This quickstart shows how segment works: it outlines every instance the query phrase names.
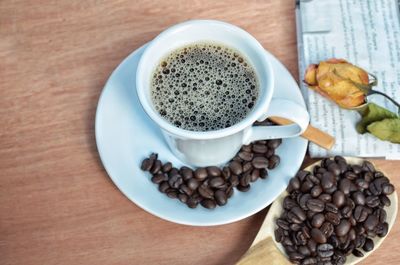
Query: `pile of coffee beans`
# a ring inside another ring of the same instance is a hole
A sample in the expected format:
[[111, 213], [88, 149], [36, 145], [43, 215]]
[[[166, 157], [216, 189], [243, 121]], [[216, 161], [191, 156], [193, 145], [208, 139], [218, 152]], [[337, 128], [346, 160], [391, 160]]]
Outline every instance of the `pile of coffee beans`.
[[234, 188], [242, 192], [247, 192], [250, 188], [250, 184], [260, 178], [265, 179], [268, 175], [268, 171], [277, 167], [280, 162], [279, 156], [275, 154], [275, 151], [281, 143], [281, 139], [276, 139], [265, 141], [258, 141], [248, 145], [244, 145], [234, 158], [225, 166], [222, 169], [216, 166], [200, 167], [194, 170], [188, 167], [184, 166], [179, 169], [175, 168], [170, 162], [164, 164], [158, 159], [158, 155], [153, 153], [147, 158], [142, 161], [141, 170], [150, 172], [152, 175], [151, 182], [158, 184], [159, 191], [166, 194], [170, 198], [176, 198], [191, 208], [196, 208], [199, 204], [208, 209], [212, 209], [216, 207], [225, 205], [234, 192]]
[[337, 156], [332, 159], [327, 158], [323, 160], [320, 166], [315, 166], [312, 172], [301, 170], [291, 180], [287, 190], [291, 194], [284, 198], [283, 205], [284, 211], [280, 218], [276, 220], [275, 239], [283, 245], [286, 252], [291, 261], [296, 264], [345, 264], [346, 256], [352, 254], [360, 258], [364, 255], [362, 250], [369, 252], [375, 247], [372, 240], [375, 236], [384, 237], [388, 232], [388, 224], [385, 219], [387, 215], [384, 207], [389, 206], [391, 202], [388, 196], [394, 192], [394, 187], [383, 173], [376, 170], [372, 163], [365, 161], [360, 165], [351, 165], [346, 162], [345, 158]]

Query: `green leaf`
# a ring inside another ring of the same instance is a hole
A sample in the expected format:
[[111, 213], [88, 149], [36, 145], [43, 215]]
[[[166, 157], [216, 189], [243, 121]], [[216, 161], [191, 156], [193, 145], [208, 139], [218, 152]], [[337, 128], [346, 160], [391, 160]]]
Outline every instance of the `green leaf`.
[[394, 113], [380, 106], [373, 103], [369, 103], [364, 110], [360, 111], [362, 118], [357, 124], [356, 127], [357, 131], [362, 134], [367, 132], [367, 126], [374, 122], [380, 121], [387, 118], [398, 118], [398, 116]]
[[368, 125], [367, 130], [372, 134], [378, 138], [382, 140], [389, 141], [393, 143], [400, 143], [400, 119], [398, 118], [388, 118], [380, 121], [374, 122], [372, 124]]

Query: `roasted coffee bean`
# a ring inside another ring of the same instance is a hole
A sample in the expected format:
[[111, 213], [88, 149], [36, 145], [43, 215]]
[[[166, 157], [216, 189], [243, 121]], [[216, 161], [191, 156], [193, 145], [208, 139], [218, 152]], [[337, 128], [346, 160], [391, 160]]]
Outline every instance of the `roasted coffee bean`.
[[317, 213], [319, 214], [315, 214], [312, 218], [312, 219], [311, 223], [314, 228], [320, 228], [325, 221], [325, 216], [321, 213]]
[[220, 188], [225, 184], [225, 180], [221, 177], [214, 177], [209, 180], [209, 186], [212, 188]]
[[382, 205], [387, 207], [391, 205], [391, 202], [389, 198], [385, 195], [380, 195], [380, 198], [379, 196]]
[[354, 211], [354, 219], [358, 222], [364, 222], [368, 216], [368, 212], [367, 212], [365, 207], [360, 205], [356, 207]]
[[363, 257], [364, 255], [362, 252], [356, 249], [354, 249], [352, 253], [354, 256], [359, 257]]
[[311, 181], [307, 180], [303, 182], [300, 189], [301, 191], [301, 192], [305, 193], [310, 192], [311, 188], [312, 189], [314, 185]]
[[254, 167], [254, 168], [259, 169], [263, 169], [268, 167], [268, 163], [269, 163], [267, 158], [263, 157], [255, 157], [252, 161], [252, 163]]
[[160, 173], [159, 173], [155, 175], [151, 178], [151, 181], [156, 184], [159, 184], [164, 181], [168, 179], [167, 178], [164, 174]]
[[302, 255], [306, 257], [306, 256], [310, 256], [311, 254], [311, 253], [308, 247], [306, 246], [301, 246], [298, 248], [298, 252], [302, 254]]
[[189, 168], [185, 166], [184, 166], [180, 168], [179, 172], [182, 177], [184, 181], [187, 181], [193, 177], [193, 171]]
[[352, 197], [355, 204], [358, 205], [364, 205], [365, 203], [365, 196], [362, 191], [357, 191], [353, 193], [352, 192]]
[[364, 161], [362, 165], [362, 170], [364, 171], [375, 172], [375, 168], [373, 164], [372, 163], [368, 161]]
[[306, 215], [304, 211], [299, 207], [295, 206], [297, 207], [293, 207], [287, 214], [287, 220], [292, 223], [296, 223], [300, 224], [301, 223], [306, 219]]
[[166, 191], [166, 195], [170, 198], [177, 198], [178, 196], [178, 192], [176, 190], [170, 189]]
[[347, 207], [348, 206], [352, 209], [354, 209], [356, 205], [353, 200], [349, 197], [347, 197], [346, 202]]
[[179, 190], [183, 193], [188, 194], [186, 195], [191, 196], [193, 194], [193, 190], [188, 187], [187, 185], [183, 184], [182, 183], [179, 187]]
[[231, 172], [228, 166], [224, 166], [222, 172], [223, 170], [223, 174], [225, 178], [225, 179], [229, 179], [231, 176]]
[[369, 230], [370, 231], [374, 230], [374, 229], [378, 223], [379, 222], [378, 218], [374, 215], [370, 214], [367, 218], [364, 223], [364, 226], [367, 231]]
[[356, 248], [360, 248], [365, 244], [365, 240], [367, 238], [363, 235], [357, 235], [354, 241], [355, 247]]
[[201, 183], [197, 180], [193, 178], [189, 179], [187, 182], [187, 186], [192, 190], [196, 190], [200, 184]]
[[198, 180], [202, 181], [206, 179], [207, 177], [207, 170], [204, 168], [197, 168], [194, 173], [194, 177]]
[[289, 197], [285, 197], [283, 201], [283, 208], [287, 210], [289, 210], [293, 208], [294, 207], [298, 206], [296, 202], [292, 199]]
[[343, 192], [346, 195], [348, 195], [350, 192], [351, 181], [348, 179], [344, 178], [339, 181], [339, 190]]
[[303, 170], [301, 170], [297, 172], [296, 176], [300, 181], [301, 182], [305, 179], [308, 174], [310, 174], [310, 172]]
[[349, 231], [351, 227], [351, 226], [350, 222], [346, 219], [342, 219], [339, 224], [335, 228], [335, 232], [337, 236], [341, 237], [346, 235]]
[[280, 157], [276, 155], [271, 155], [273, 156], [269, 157], [268, 164], [268, 169], [272, 169], [271, 170], [276, 168], [280, 163]]
[[330, 163], [327, 168], [328, 170], [328, 171], [332, 172], [335, 176], [339, 176], [341, 172], [339, 165], [336, 163]]
[[[179, 175], [175, 175], [171, 177], [168, 180], [168, 182], [169, 186], [174, 187], [175, 187], [175, 183], [177, 182], [181, 182], [182, 181], [181, 176]], [[177, 186], [179, 187], [180, 184], [183, 184], [181, 183]]]
[[282, 240], [282, 244], [285, 246], [292, 246], [294, 245], [290, 238], [288, 237], [284, 237]]
[[331, 212], [327, 212], [326, 214], [325, 212], [325, 219], [330, 222], [334, 225], [338, 225], [339, 224], [341, 219], [340, 220], [340, 215], [336, 213]]
[[253, 169], [252, 163], [250, 162], [245, 162], [243, 165], [243, 172], [247, 172]]
[[351, 171], [347, 171], [346, 173], [345, 171], [344, 177], [350, 180], [353, 180], [357, 178], [358, 176], [358, 175]]
[[239, 151], [238, 155], [242, 160], [247, 161], [251, 161], [253, 158], [253, 153], [244, 151], [240, 152]]
[[210, 166], [206, 168], [208, 176], [214, 177], [218, 177], [221, 176], [221, 172], [222, 173], [219, 167], [214, 166]]
[[352, 241], [355, 240], [356, 236], [356, 233], [354, 229], [352, 228], [351, 228], [348, 234], [348, 240]]
[[368, 188], [372, 195], [380, 195], [382, 192], [382, 185], [379, 181], [375, 180], [373, 182], [369, 184], [369, 188]]
[[154, 161], [150, 160], [151, 159], [147, 158], [143, 160], [141, 166], [141, 170], [146, 171], [150, 171], [151, 167], [152, 168]]
[[231, 186], [230, 184], [227, 189], [226, 188], [225, 193], [228, 200], [232, 195], [233, 195], [234, 191], [232, 184]]
[[165, 193], [170, 187], [167, 181], [164, 181], [160, 183], [159, 187], [159, 191], [163, 193]]
[[160, 172], [162, 167], [162, 164], [160, 160], [156, 160], [153, 165], [150, 171], [150, 173], [155, 174]]
[[350, 217], [352, 213], [352, 208], [350, 206], [346, 206], [341, 209], [341, 213], [342, 217], [349, 218], [350, 218]]
[[162, 167], [162, 172], [164, 173], [168, 173], [172, 168], [172, 163], [170, 162], [165, 163]]
[[214, 200], [209, 199], [205, 199], [201, 201], [201, 205], [205, 208], [210, 209], [214, 209], [216, 206], [216, 204]]
[[242, 145], [241, 150], [242, 151], [247, 152], [251, 152], [252, 150], [252, 145], [250, 144], [246, 145]]
[[325, 236], [322, 231], [316, 228], [313, 228], [311, 231], [311, 236], [314, 241], [320, 244], [322, 244], [326, 243], [327, 240]]
[[373, 181], [374, 177], [373, 173], [368, 171], [366, 172], [364, 172], [363, 177], [364, 180], [368, 182], [369, 182]]
[[259, 169], [255, 169], [251, 171], [251, 175], [250, 176], [251, 182], [255, 182], [260, 176], [260, 171]]
[[379, 224], [375, 227], [375, 231], [376, 233], [379, 237], [383, 237], [387, 235], [389, 227], [388, 228], [388, 223], [384, 222], [385, 223], [377, 223]]
[[299, 179], [297, 177], [293, 177], [289, 182], [289, 185], [287, 191], [289, 192], [293, 192], [291, 191], [297, 190], [299, 189], [301, 184], [300, 183]]
[[279, 243], [281, 242], [284, 236], [283, 231], [281, 228], [277, 228], [274, 232], [275, 240]]
[[342, 191], [338, 190], [333, 194], [332, 199], [333, 203], [339, 208], [340, 208], [345, 204], [346, 200], [345, 195]]
[[210, 199], [214, 197], [214, 193], [213, 190], [203, 184], [204, 185], [201, 185], [198, 189], [198, 191], [201, 196], [205, 198], [209, 198]]
[[302, 226], [298, 224], [294, 223], [289, 225], [290, 230], [294, 231], [295, 232], [296, 232], [302, 229]]
[[227, 196], [225, 192], [221, 190], [217, 190], [214, 194], [215, 200], [218, 205], [221, 206], [225, 205], [227, 202]]
[[269, 140], [267, 143], [267, 146], [272, 149], [274, 149], [278, 148], [281, 143], [282, 143], [282, 139], [271, 139], [273, 140]]
[[315, 212], [321, 212], [323, 211], [325, 207], [325, 203], [322, 201], [318, 199], [309, 199], [306, 204], [308, 209]]
[[327, 243], [323, 244], [322, 244], [317, 247], [317, 252], [319, 257], [325, 258], [326, 257], [330, 257], [334, 254], [334, 250], [333, 246]]
[[346, 172], [348, 170], [348, 166], [346, 162], [340, 161], [338, 162], [337, 163], [340, 169], [340, 173], [342, 174]]
[[[310, 192], [311, 196], [315, 198], [319, 196], [322, 192], [322, 190], [321, 186], [314, 186], [311, 190]], [[309, 176], [311, 176], [310, 174]]]
[[333, 255], [332, 259], [333, 263], [333, 264], [340, 265], [344, 265], [346, 261], [346, 258], [344, 254], [340, 253], [341, 254], [337, 254]]
[[302, 195], [301, 196], [299, 200], [299, 203], [300, 207], [304, 210], [308, 210], [307, 202], [312, 198], [310, 194], [307, 193]]
[[331, 188], [335, 185], [335, 178], [332, 172], [326, 172], [322, 174], [321, 185], [324, 190], [327, 190]]
[[322, 194], [317, 198], [325, 202], [330, 202], [332, 200], [332, 196], [329, 194], [328, 194], [324, 193], [326, 194]]
[[246, 173], [240, 177], [239, 182], [239, 183], [241, 186], [245, 186], [249, 185], [249, 184], [251, 180], [251, 176], [250, 174], [252, 173], [248, 172]]
[[327, 212], [338, 213], [339, 210], [338, 209], [335, 205], [336, 204], [330, 203], [326, 203], [325, 205], [325, 209]]
[[369, 183], [365, 180], [360, 178], [355, 180], [355, 185], [359, 187], [361, 190], [368, 189], [369, 187]]
[[302, 253], [296, 252], [292, 252], [288, 254], [289, 258], [292, 262], [299, 261], [303, 259], [304, 259], [304, 255], [300, 254]]
[[371, 238], [366, 238], [365, 241], [365, 243], [362, 248], [363, 248], [364, 251], [368, 252], [374, 249], [374, 244], [373, 240], [369, 239]]
[[310, 174], [308, 175], [307, 175], [306, 179], [312, 182], [312, 183], [317, 185], [320, 184], [320, 179], [314, 175]]
[[178, 199], [183, 203], [187, 203], [187, 201], [189, 197], [188, 195], [184, 194], [178, 194]]
[[236, 175], [238, 175], [242, 173], [243, 171], [242, 165], [238, 162], [236, 161], [232, 161], [229, 165], [229, 167], [232, 173]]
[[229, 182], [230, 182], [232, 186], [236, 187], [239, 183], [239, 177], [236, 175], [232, 175], [229, 180]]
[[246, 192], [250, 189], [250, 185], [245, 186], [239, 185], [238, 184], [237, 189], [242, 192]]
[[252, 151], [255, 153], [262, 153], [262, 154], [267, 152], [268, 148], [266, 145], [258, 144], [254, 144], [252, 147]]
[[283, 219], [279, 218], [278, 220], [277, 218], [276, 224], [281, 228], [285, 230], [289, 230], [289, 223]]
[[386, 221], [387, 215], [386, 211], [383, 209], [377, 208], [379, 209], [376, 209], [373, 213], [378, 219], [380, 223], [384, 223]]
[[388, 183], [384, 183], [382, 186], [382, 193], [386, 195], [389, 195], [393, 193], [395, 189], [393, 185]]
[[173, 167], [168, 173], [168, 177], [170, 178], [174, 176], [179, 174], [179, 173], [178, 169]]
[[326, 238], [328, 238], [333, 234], [334, 230], [334, 229], [333, 225], [329, 222], [325, 222], [325, 224], [324, 222], [320, 229], [323, 234], [324, 234]]
[[380, 200], [378, 196], [370, 196], [366, 197], [365, 201], [366, 205], [372, 208], [373, 208], [377, 207], [380, 203]]

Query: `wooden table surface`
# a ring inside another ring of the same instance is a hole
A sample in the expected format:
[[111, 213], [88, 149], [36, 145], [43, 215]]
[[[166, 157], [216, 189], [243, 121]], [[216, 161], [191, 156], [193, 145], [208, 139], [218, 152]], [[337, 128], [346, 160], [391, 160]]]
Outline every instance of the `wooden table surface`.
[[[263, 45], [283, 62], [294, 76], [298, 77], [294, 11], [293, 0], [255, 1], [224, 1], [202, 0], [195, 1], [61, 0], [1, 0], [0, 5], [0, 264], [38, 265], [43, 264], [156, 264], [234, 264], [249, 246], [266, 214], [265, 210], [240, 222], [216, 227], [192, 227], [174, 224], [150, 215], [125, 198], [108, 177], [99, 159], [94, 138], [94, 121], [97, 102], [103, 87], [112, 70], [131, 52], [152, 39], [162, 30], [175, 23], [194, 18], [210, 18], [224, 20], [240, 26], [255, 36]], [[364, 264], [394, 264], [400, 262], [399, 242], [400, 226], [399, 221], [384, 243]], [[399, 162], [377, 161], [381, 168], [397, 177], [400, 170]], [[400, 178], [393, 178], [396, 187], [400, 189]]]

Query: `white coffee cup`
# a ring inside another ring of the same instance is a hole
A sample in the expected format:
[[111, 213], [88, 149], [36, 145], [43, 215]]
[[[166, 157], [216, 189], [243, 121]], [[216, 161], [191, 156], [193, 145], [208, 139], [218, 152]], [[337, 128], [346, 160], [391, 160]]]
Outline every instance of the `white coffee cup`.
[[[284, 99], [272, 98], [274, 87], [274, 73], [270, 63], [266, 58], [264, 49], [256, 39], [241, 28], [224, 22], [212, 20], [191, 20], [173, 26], [164, 31], [149, 43], [139, 61], [136, 76], [136, 86], [139, 99], [144, 110], [148, 115], [160, 128], [172, 152], [185, 163], [194, 166], [202, 166], [217, 165], [225, 163], [232, 159], [242, 145], [257, 140], [294, 137], [304, 132], [309, 122], [309, 115], [304, 107], [294, 102]], [[258, 78], [259, 84], [259, 95], [254, 107], [244, 119], [230, 127], [213, 131], [191, 131], [176, 127], [161, 116], [153, 105], [151, 97], [151, 80], [156, 67], [167, 54], [190, 43], [209, 41], [222, 44], [236, 49], [241, 52], [252, 65]], [[292, 120], [294, 124], [282, 126], [253, 126], [254, 121], [261, 121], [271, 116], [277, 116]]]

